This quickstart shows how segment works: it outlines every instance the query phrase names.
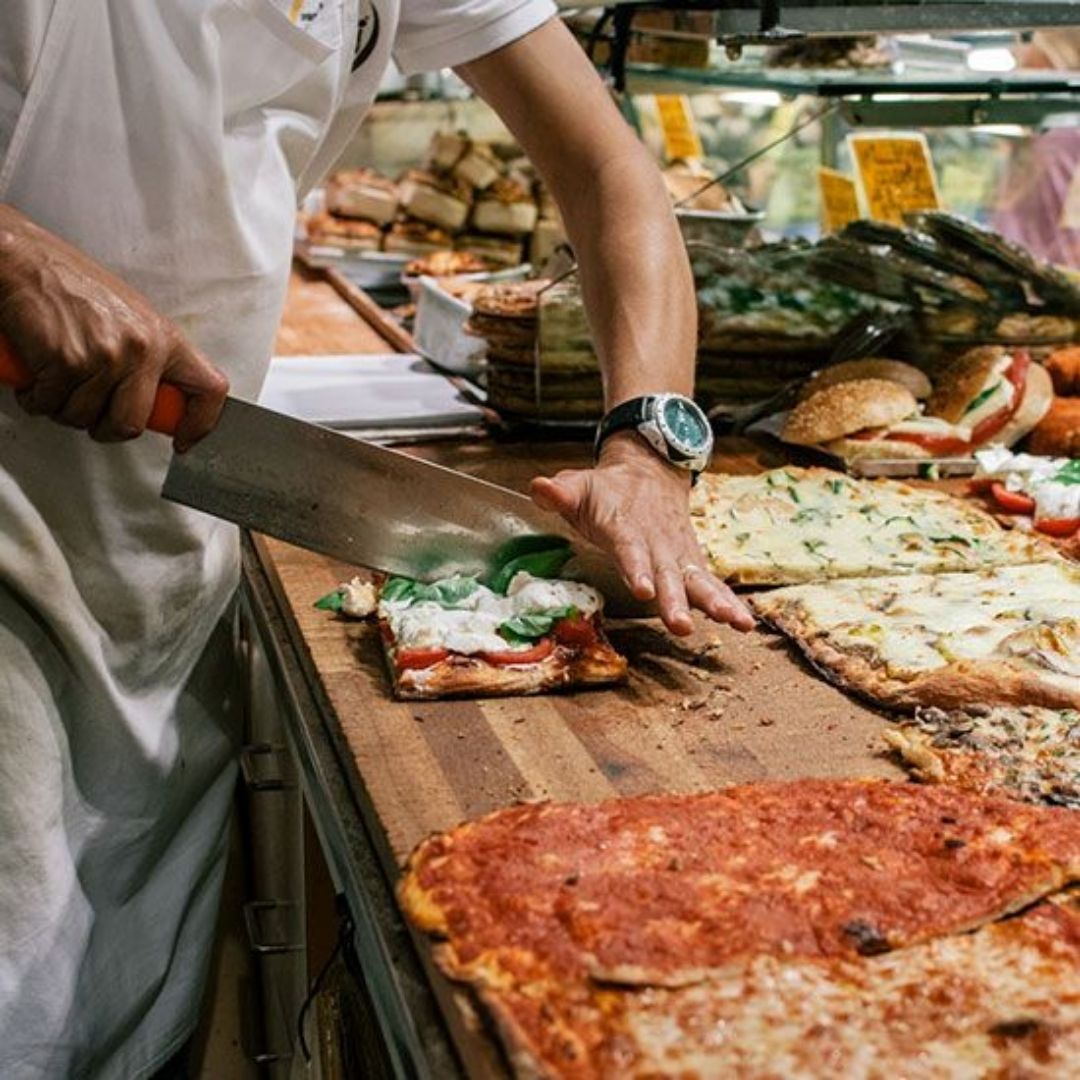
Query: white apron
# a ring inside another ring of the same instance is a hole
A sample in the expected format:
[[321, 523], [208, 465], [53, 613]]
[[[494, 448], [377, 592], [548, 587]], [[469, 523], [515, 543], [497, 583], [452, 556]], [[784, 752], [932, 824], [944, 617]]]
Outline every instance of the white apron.
[[[215, 926], [237, 737], [232, 644], [224, 619], [238, 579], [238, 540], [233, 528], [165, 503], [158, 495], [170, 451], [167, 440], [150, 436], [125, 445], [99, 446], [82, 434], [20, 413], [10, 393], [0, 392], [0, 936], [0, 1077], [131, 1077], [149, 1074], [188, 1037], [194, 1025]], [[0, 197], [80, 247], [149, 296], [229, 377], [238, 396], [256, 395], [272, 348], [289, 268], [297, 182], [311, 163], [348, 83], [357, 3], [327, 4], [318, 25], [301, 30], [270, 0], [19, 0], [2, 0], [0, 53], [10, 29], [34, 39], [33, 69], [0, 168]]]
[[[47, 420], [29, 418], [0, 392], [0, 1078], [131, 1077], [150, 1075], [193, 1030], [217, 914], [236, 737], [233, 653], [226, 618], [239, 574], [236, 530], [159, 499], [170, 447], [156, 435], [106, 447]], [[405, 71], [462, 63], [515, 39], [551, 17], [551, 0], [407, 0], [403, 17], [395, 0], [0, 0], [0, 198], [73, 243], [139, 289], [230, 377], [233, 395], [254, 398], [264, 376], [287, 283], [296, 198], [331, 165], [373, 98], [394, 44]]]

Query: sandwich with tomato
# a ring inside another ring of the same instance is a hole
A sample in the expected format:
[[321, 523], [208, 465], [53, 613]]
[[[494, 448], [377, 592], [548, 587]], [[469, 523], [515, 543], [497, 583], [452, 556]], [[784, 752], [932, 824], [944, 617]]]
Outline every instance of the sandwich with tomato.
[[966, 456], [978, 448], [993, 443], [1010, 446], [1029, 433], [1048, 411], [1053, 399], [1053, 386], [1046, 370], [1031, 361], [1027, 351], [990, 346], [968, 350], [940, 371], [929, 399], [922, 406], [906, 385], [885, 379], [856, 380], [826, 387], [799, 403], [790, 413], [781, 435], [787, 442], [819, 447], [848, 461], [872, 459], [923, 459]]
[[357, 582], [344, 585], [316, 605], [351, 617], [375, 617], [395, 694], [404, 700], [534, 694], [560, 689], [615, 683], [625, 680], [628, 665], [605, 638], [602, 622], [603, 598], [594, 587], [556, 577], [569, 555], [568, 545], [559, 543], [506, 557], [484, 578], [458, 575], [429, 583], [394, 576], [371, 588]]

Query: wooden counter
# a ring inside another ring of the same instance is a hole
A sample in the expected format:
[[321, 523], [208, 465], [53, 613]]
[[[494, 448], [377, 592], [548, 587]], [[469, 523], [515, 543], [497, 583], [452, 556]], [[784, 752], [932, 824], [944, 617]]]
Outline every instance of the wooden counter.
[[[281, 653], [288, 653], [292, 696], [309, 704], [298, 706], [308, 730], [327, 735], [379, 866], [391, 884], [410, 850], [429, 833], [523, 798], [594, 800], [653, 791], [694, 791], [736, 781], [805, 776], [901, 776], [900, 770], [882, 753], [883, 718], [839, 692], [813, 673], [779, 637], [758, 631], [745, 635], [703, 623], [691, 639], [675, 640], [653, 622], [615, 623], [611, 641], [629, 658], [631, 678], [624, 688], [539, 697], [432, 703], [395, 703], [374, 628], [319, 612], [311, 605], [357, 569], [259, 537], [249, 551], [249, 575]], [[581, 444], [533, 445], [484, 441], [467, 444], [435, 443], [416, 451], [450, 466], [510, 486], [523, 486], [532, 475], [586, 462], [588, 449]], [[296, 352], [362, 350], [358, 342], [371, 328], [355, 331], [317, 281], [297, 279], [280, 343]], [[499, 1075], [503, 1066], [465, 998], [426, 966], [458, 1051], [471, 1075]], [[728, 440], [719, 447], [715, 467], [721, 471], [755, 471], [779, 463], [775, 452], [745, 440]], [[316, 335], [304, 325], [312, 318], [320, 324]]]

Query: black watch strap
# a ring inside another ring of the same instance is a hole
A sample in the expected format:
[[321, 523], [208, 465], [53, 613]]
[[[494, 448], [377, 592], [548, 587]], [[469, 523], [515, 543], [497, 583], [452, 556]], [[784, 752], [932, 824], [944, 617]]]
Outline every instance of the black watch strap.
[[654, 399], [650, 396], [643, 396], [625, 401], [614, 407], [605, 415], [598, 425], [594, 445], [594, 455], [598, 456], [605, 441], [617, 432], [630, 429], [636, 430], [647, 418], [649, 405]]

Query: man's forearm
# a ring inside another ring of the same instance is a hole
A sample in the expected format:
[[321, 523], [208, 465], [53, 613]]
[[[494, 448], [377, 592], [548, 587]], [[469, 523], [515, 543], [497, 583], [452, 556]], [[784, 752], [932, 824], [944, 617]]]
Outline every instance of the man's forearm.
[[592, 173], [571, 186], [560, 176], [552, 190], [562, 211], [569, 238], [579, 262], [582, 286], [593, 334], [605, 376], [605, 395], [608, 408], [631, 397], [662, 391], [692, 393], [697, 330], [697, 317], [691, 273], [684, 245], [659, 173], [642, 146], [633, 146], [625, 153], [594, 165]]
[[692, 279], [685, 250], [658, 167], [619, 113], [586, 57], [557, 19], [523, 40], [460, 69], [460, 73], [498, 110], [542, 175], [560, 207], [579, 264], [593, 339], [603, 367], [608, 406], [640, 394], [667, 390], [688, 393], [692, 387], [696, 337], [696, 318]]

